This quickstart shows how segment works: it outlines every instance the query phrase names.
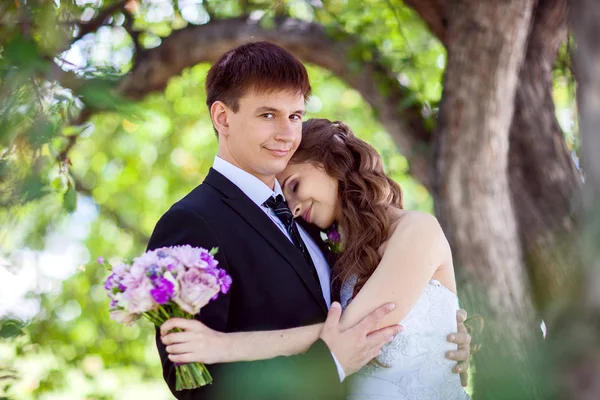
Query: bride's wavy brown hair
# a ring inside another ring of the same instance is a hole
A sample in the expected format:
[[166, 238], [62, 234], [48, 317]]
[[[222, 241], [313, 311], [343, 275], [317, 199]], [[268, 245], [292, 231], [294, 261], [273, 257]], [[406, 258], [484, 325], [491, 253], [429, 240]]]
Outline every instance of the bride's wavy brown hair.
[[324, 119], [310, 119], [303, 123], [301, 144], [292, 158], [291, 163], [310, 163], [323, 168], [328, 175], [338, 180], [339, 184], [338, 194], [341, 210], [341, 220], [337, 221], [342, 231], [342, 244], [343, 250], [335, 264], [333, 276], [342, 282], [352, 274], [356, 274], [358, 279], [354, 289], [354, 298], [375, 270], [381, 260], [378, 249], [389, 237], [391, 221], [388, 216], [389, 206], [402, 208], [402, 192], [400, 186], [385, 175], [381, 157], [374, 148], [364, 141], [356, 137], [350, 128], [343, 122]]

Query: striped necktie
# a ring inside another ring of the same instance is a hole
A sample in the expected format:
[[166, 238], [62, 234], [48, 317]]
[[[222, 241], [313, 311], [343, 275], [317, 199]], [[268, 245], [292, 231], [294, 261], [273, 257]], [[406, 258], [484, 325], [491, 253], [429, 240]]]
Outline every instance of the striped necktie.
[[309, 252], [305, 244], [302, 239], [292, 213], [282, 195], [277, 195], [277, 197], [271, 197], [263, 203], [263, 206], [267, 207], [273, 210], [276, 215], [284, 225], [294, 244], [302, 253], [309, 266], [311, 266], [318, 282], [319, 281], [318, 276], [316, 273], [316, 269]]

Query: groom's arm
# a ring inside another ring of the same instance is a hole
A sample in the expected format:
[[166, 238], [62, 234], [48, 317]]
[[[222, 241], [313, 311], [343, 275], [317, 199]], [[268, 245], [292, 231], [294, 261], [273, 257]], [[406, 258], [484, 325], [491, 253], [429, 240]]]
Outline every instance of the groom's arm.
[[[215, 384], [192, 390], [175, 391], [175, 367], [169, 359], [164, 345], [160, 339], [160, 330], [157, 328], [156, 343], [162, 363], [164, 377], [173, 394], [179, 399], [195, 399], [208, 398], [212, 399], [267, 398], [277, 394], [276, 398], [334, 398], [341, 388], [336, 367], [326, 344], [320, 340], [314, 343], [306, 353], [289, 357], [278, 357], [270, 360], [211, 365], [207, 367], [215, 379]], [[199, 215], [190, 210], [173, 208], [164, 215], [157, 224], [146, 249], [151, 250], [162, 247], [180, 245], [187, 245], [206, 248], [219, 247], [219, 240], [206, 221]], [[211, 328], [223, 332], [227, 331], [231, 292], [204, 306], [197, 319]], [[219, 265], [230, 273], [230, 268], [221, 250], [216, 255]]]

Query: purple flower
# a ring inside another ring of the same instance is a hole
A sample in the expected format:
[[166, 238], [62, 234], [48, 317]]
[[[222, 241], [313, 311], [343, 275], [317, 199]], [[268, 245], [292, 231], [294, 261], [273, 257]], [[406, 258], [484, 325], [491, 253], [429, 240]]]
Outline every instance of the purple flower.
[[104, 257], [98, 257], [97, 260], [98, 264], [99, 264], [103, 265], [105, 261]]
[[173, 295], [174, 291], [174, 287], [173, 283], [166, 279], [161, 277], [156, 279], [153, 281], [155, 288], [150, 291], [150, 293], [156, 302], [160, 304], [166, 304], [170, 300]]
[[115, 277], [115, 275], [113, 272], [106, 280], [104, 286], [105, 289], [109, 291], [113, 288], [114, 281]]
[[224, 269], [219, 269], [218, 275], [217, 277], [217, 281], [220, 287], [221, 293], [226, 294], [230, 289], [232, 282], [232, 278], [227, 273]]
[[332, 242], [336, 243], [336, 242], [340, 241], [341, 237], [339, 233], [335, 227], [333, 227], [328, 233], [328, 239]]
[[203, 249], [202, 250], [200, 255], [200, 259], [208, 265], [207, 269], [213, 269], [217, 268], [218, 264], [218, 262], [207, 250]]

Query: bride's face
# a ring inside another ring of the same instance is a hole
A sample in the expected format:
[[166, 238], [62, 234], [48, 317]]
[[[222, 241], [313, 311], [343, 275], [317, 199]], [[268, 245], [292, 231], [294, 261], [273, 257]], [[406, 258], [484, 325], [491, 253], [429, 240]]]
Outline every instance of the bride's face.
[[301, 217], [306, 221], [315, 225], [322, 229], [326, 229], [331, 226], [336, 219], [338, 212], [339, 203], [338, 196], [338, 181], [327, 174], [324, 170], [310, 163], [302, 163], [298, 164], [288, 164], [287, 168], [276, 177], [280, 183], [289, 207], [295, 217]]

